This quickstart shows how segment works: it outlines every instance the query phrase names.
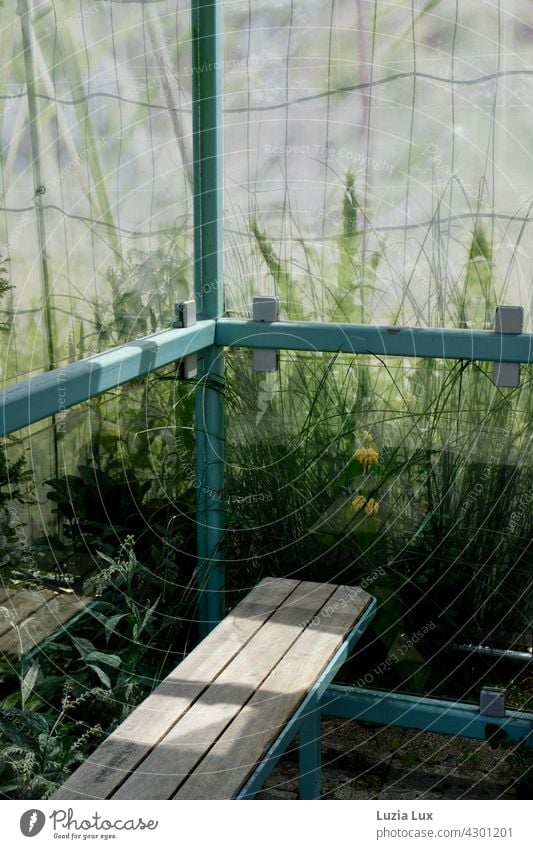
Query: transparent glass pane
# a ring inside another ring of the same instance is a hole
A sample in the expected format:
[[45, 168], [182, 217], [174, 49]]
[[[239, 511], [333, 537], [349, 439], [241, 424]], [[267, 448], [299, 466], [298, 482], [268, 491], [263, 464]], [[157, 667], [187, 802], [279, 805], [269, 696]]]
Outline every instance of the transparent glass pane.
[[253, 374], [249, 352], [229, 357], [228, 462], [228, 550], [230, 571], [236, 576], [249, 569], [254, 575], [272, 572], [349, 584], [372, 583], [380, 599], [391, 592], [398, 605], [394, 616], [405, 619], [405, 624], [435, 620], [444, 639], [481, 638], [490, 644], [500, 632], [531, 632], [532, 602], [533, 473], [530, 423], [533, 412], [532, 368], [523, 368], [521, 389], [499, 391], [491, 381], [491, 367], [459, 362], [283, 353], [279, 373]]
[[[25, 0], [8, 0], [3, 4], [0, 31], [4, 51], [0, 71], [0, 258], [5, 258], [5, 276], [13, 288], [1, 300], [2, 317], [9, 326], [2, 334], [1, 378], [8, 383], [169, 326], [174, 299], [192, 295], [192, 191], [190, 3], [186, 2], [123, 3]], [[90, 452], [92, 418], [86, 409], [68, 412], [34, 426], [26, 435], [26, 455], [31, 461], [37, 506], [30, 509], [30, 517], [41, 529], [49, 518], [51, 505], [41, 482], [58, 474], [74, 473]], [[98, 428], [113, 431], [114, 418], [103, 403], [95, 402], [101, 418]]]
[[484, 328], [493, 326], [496, 303], [521, 304], [527, 313], [526, 328], [530, 328], [530, 224], [533, 195], [530, 132], [533, 93], [529, 82], [532, 54], [530, 2], [522, 0], [502, 4], [489, 0], [469, 4], [446, 0], [422, 4], [333, 0], [326, 3], [236, 2], [226, 6], [226, 221], [229, 309], [247, 315], [252, 294], [279, 292], [286, 318]]
[[10, 378], [79, 357], [169, 325], [174, 296], [192, 293], [191, 251], [192, 241], [190, 87], [191, 81], [190, 11], [188, 2], [120, 3], [95, 2], [88, 5], [69, 0], [52, 3], [8, 0], [2, 11], [1, 35], [6, 48], [0, 75], [0, 95], [2, 99], [0, 170], [1, 190], [0, 242], [2, 255], [9, 258], [12, 305], [1, 304], [13, 314], [13, 337], [8, 360], [2, 363], [4, 377]]

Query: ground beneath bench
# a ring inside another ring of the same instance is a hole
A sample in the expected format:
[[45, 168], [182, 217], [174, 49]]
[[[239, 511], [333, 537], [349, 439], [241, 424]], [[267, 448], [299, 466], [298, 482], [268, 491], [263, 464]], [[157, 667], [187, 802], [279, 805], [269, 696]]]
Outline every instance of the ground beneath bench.
[[[376, 728], [352, 721], [325, 719], [323, 723], [323, 774], [322, 797], [326, 799], [422, 799], [426, 800], [515, 798], [518, 779], [518, 774], [509, 753], [500, 749], [493, 750], [484, 742], [396, 728]], [[291, 747], [270, 777], [258, 799], [296, 799], [298, 792], [297, 751]]]

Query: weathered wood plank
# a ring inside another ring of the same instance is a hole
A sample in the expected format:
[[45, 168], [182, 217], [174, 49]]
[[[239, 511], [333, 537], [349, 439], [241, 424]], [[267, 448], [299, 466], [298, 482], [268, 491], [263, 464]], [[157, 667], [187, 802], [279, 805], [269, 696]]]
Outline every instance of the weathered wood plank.
[[234, 609], [170, 674], [154, 691], [100, 746], [93, 754], [53, 795], [54, 799], [108, 798], [118, 788], [128, 774], [133, 771], [217, 676], [233, 659], [298, 585], [298, 581], [286, 579], [264, 579]]
[[0, 650], [4, 651], [2, 636], [9, 633], [22, 622], [32, 616], [50, 600], [54, 597], [55, 593], [51, 590], [40, 590], [36, 591], [24, 590], [16, 593], [10, 596], [2, 603], [2, 607], [7, 609], [9, 616], [0, 619]]
[[302, 582], [254, 636], [204, 693], [112, 797], [118, 799], [170, 799], [186, 777], [226, 728], [298, 638], [307, 624], [323, 607], [336, 589], [333, 585]]
[[22, 656], [53, 634], [83, 608], [93, 600], [91, 598], [81, 597], [73, 593], [57, 593], [44, 604], [33, 612], [30, 617], [21, 622], [16, 628], [12, 628], [0, 638], [0, 651], [7, 656]]
[[0, 588], [0, 606], [4, 606], [6, 600], [11, 596], [15, 594], [16, 590], [12, 589]]
[[301, 635], [206, 755], [175, 795], [175, 799], [229, 799], [234, 798], [319, 677], [346, 637], [372, 600], [365, 591], [340, 586], [318, 616]]

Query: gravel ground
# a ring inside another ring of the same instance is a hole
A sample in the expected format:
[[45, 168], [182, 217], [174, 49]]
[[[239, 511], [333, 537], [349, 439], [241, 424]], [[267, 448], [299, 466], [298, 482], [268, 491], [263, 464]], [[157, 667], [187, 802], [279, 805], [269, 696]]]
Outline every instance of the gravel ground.
[[[509, 761], [509, 754], [501, 749], [494, 750], [485, 742], [389, 727], [377, 728], [350, 721], [327, 719], [323, 721], [322, 769], [322, 797], [326, 799], [421, 799], [428, 800], [451, 799], [493, 799], [514, 797], [516, 776]], [[297, 752], [293, 747], [284, 757], [267, 782], [258, 799], [297, 799]]]

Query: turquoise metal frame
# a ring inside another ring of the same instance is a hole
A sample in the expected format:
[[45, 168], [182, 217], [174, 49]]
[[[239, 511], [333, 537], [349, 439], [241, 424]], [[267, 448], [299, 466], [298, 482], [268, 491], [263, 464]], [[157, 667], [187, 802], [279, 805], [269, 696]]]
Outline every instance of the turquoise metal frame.
[[[192, 40], [194, 219], [194, 281], [197, 316], [209, 320], [219, 319], [224, 313], [223, 258], [223, 152], [222, 7], [220, 0], [192, 0], [191, 14]], [[199, 593], [199, 626], [201, 637], [210, 631], [224, 615], [224, 573], [221, 548], [224, 529], [224, 351], [212, 344], [199, 359], [200, 371], [203, 377], [196, 395], [197, 558], [197, 570]]]
[[[529, 363], [533, 363], [533, 334], [499, 334], [494, 332], [445, 329], [406, 328], [285, 321], [270, 324], [223, 318], [199, 320], [193, 327], [163, 331], [52, 371], [40, 374], [7, 387], [2, 394], [2, 416], [0, 420], [0, 435], [10, 433], [168, 364], [192, 353], [203, 352], [206, 376], [198, 385], [200, 414], [209, 416], [209, 424], [204, 423], [197, 430], [208, 437], [212, 463], [223, 465], [223, 424], [217, 420], [223, 417], [223, 347], [266, 348], [319, 352], [362, 353], [389, 356]], [[207, 459], [203, 453], [199, 471], [203, 474]], [[211, 508], [219, 513], [218, 496]], [[208, 398], [215, 407], [207, 413]], [[221, 482], [217, 480], [217, 495], [222, 492]]]
[[185, 356], [212, 345], [215, 337], [215, 321], [205, 320], [189, 328], [163, 331], [51, 371], [46, 372], [8, 386], [2, 393], [2, 414], [0, 420], [0, 434], [4, 435], [20, 429], [70, 407], [74, 406], [133, 379], [147, 374]]
[[[169, 330], [129, 343], [118, 348], [9, 386], [4, 390], [0, 433], [8, 434], [192, 353], [199, 353], [200, 378], [196, 391], [196, 446], [199, 614], [201, 635], [207, 633], [225, 614], [223, 542], [224, 526], [224, 347], [261, 348], [451, 359], [527, 363], [533, 363], [533, 334], [502, 334], [493, 332], [432, 328], [387, 327], [286, 321], [269, 324], [224, 317], [222, 93], [222, 0], [192, 0], [193, 83], [194, 221], [194, 289], [199, 322], [191, 328]], [[317, 731], [320, 713], [483, 738], [487, 721], [474, 706], [372, 691], [326, 687], [331, 680], [330, 669], [313, 689], [247, 785], [245, 798], [252, 798], [297, 730], [301, 735], [302, 797], [315, 799], [319, 793], [319, 751]], [[533, 714], [509, 712], [502, 722], [490, 717], [491, 724], [503, 726], [510, 736], [530, 742]], [[345, 655], [341, 652], [333, 664], [340, 664]]]
[[505, 732], [515, 741], [523, 741], [526, 745], [533, 746], [533, 713], [507, 710], [502, 718], [480, 714], [478, 705], [384, 691], [334, 685], [328, 688], [321, 701], [320, 709], [326, 715], [375, 723], [379, 725], [392, 725], [406, 728], [437, 732], [443, 734], [481, 740], [486, 740], [489, 730], [497, 728]]
[[280, 349], [319, 352], [336, 352], [352, 354], [374, 354], [380, 356], [390, 356], [506, 362], [533, 363], [533, 334], [503, 334], [490, 331], [388, 326], [338, 324], [311, 322], [282, 321], [270, 323], [255, 322], [248, 320], [223, 318], [217, 322], [215, 338], [218, 345], [229, 347]]

